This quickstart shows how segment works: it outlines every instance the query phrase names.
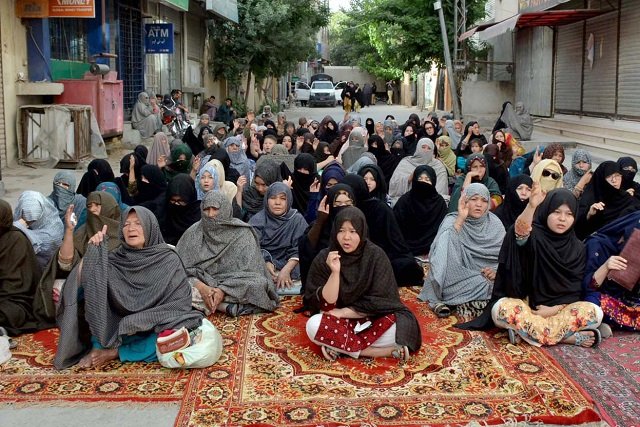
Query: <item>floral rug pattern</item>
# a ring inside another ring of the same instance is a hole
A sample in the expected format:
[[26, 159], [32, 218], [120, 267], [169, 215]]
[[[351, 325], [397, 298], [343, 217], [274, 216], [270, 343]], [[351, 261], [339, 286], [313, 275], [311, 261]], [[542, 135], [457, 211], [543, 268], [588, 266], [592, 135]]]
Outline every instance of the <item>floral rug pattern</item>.
[[278, 426], [338, 426], [370, 424], [378, 426], [442, 425], [475, 421], [497, 423], [509, 420], [527, 420], [561, 424], [600, 421], [593, 402], [544, 351], [527, 345], [510, 345], [504, 332], [485, 333], [460, 331], [454, 328], [456, 318], [436, 319], [426, 305], [416, 300], [417, 290], [402, 288], [402, 296], [417, 316], [422, 327], [423, 343], [421, 350], [405, 363], [392, 359], [360, 359], [341, 358], [333, 363], [325, 360], [317, 347], [308, 340], [304, 331], [306, 318], [292, 311], [301, 304], [298, 297], [283, 299], [281, 308], [275, 313], [233, 319], [217, 315], [212, 318], [225, 339], [225, 351], [216, 366], [195, 372], [185, 391], [185, 398], [175, 426], [243, 425]]

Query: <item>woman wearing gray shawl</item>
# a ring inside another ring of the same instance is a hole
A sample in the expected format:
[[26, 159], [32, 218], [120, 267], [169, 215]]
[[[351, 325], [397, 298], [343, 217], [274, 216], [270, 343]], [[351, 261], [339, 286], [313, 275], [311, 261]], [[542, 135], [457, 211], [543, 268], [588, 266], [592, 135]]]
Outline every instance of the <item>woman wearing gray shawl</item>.
[[264, 198], [264, 208], [250, 219], [249, 225], [253, 226], [258, 235], [262, 252], [267, 269], [280, 293], [298, 294], [300, 285], [294, 286], [293, 281], [300, 279], [299, 267], [298, 246], [299, 240], [303, 235], [308, 225], [302, 214], [292, 208], [293, 200], [291, 189], [281, 181], [270, 185]]
[[367, 149], [365, 146], [365, 140], [363, 132], [363, 128], [355, 127], [351, 132], [349, 136], [348, 142], [348, 146], [340, 155], [342, 162], [343, 167], [347, 169], [356, 162]]
[[51, 200], [40, 193], [35, 191], [24, 191], [19, 198], [13, 216], [14, 221], [13, 225], [22, 231], [29, 239], [32, 244], [40, 269], [43, 270], [47, 265], [60, 245], [62, 241], [64, 233], [64, 226], [61, 220], [57, 209]]
[[458, 204], [458, 212], [450, 213], [445, 217], [431, 246], [430, 259], [431, 266], [422, 290], [417, 298], [428, 303], [438, 317], [446, 317], [450, 315], [450, 306], [458, 306], [459, 313], [463, 313], [466, 309], [478, 311], [482, 309], [491, 296], [498, 263], [498, 255], [506, 232], [502, 223], [489, 209], [490, 193], [483, 184], [474, 183], [469, 185]]
[[525, 108], [523, 102], [518, 101], [515, 105], [515, 107], [509, 102], [505, 102], [503, 105], [502, 112], [492, 131], [501, 130], [505, 130], [513, 135], [516, 139], [526, 141], [531, 139], [533, 128], [533, 122], [531, 116]]
[[462, 136], [455, 128], [455, 124], [453, 120], [447, 120], [445, 123], [445, 129], [447, 133], [447, 135], [451, 138], [452, 142], [451, 146], [454, 150], [458, 146], [462, 137]]
[[60, 171], [54, 176], [53, 183], [53, 191], [48, 197], [56, 207], [61, 221], [63, 221], [68, 207], [73, 203], [75, 216], [78, 220], [83, 215], [86, 208], [86, 199], [83, 195], [75, 193], [76, 184], [76, 180], [73, 172], [69, 171]]
[[176, 249], [186, 269], [192, 289], [193, 306], [207, 315], [217, 310], [235, 316], [276, 310], [279, 300], [275, 285], [267, 273], [262, 257], [258, 237], [249, 225], [233, 217], [231, 204], [222, 192], [212, 191], [205, 195], [201, 205], [202, 219], [187, 230], [178, 243]]
[[447, 201], [449, 197], [448, 184], [448, 175], [447, 170], [442, 161], [434, 158], [434, 143], [428, 138], [423, 138], [418, 141], [414, 155], [402, 159], [395, 170], [389, 184], [389, 194], [393, 207], [399, 198], [410, 190], [410, 184], [412, 175], [417, 166], [427, 165], [433, 168], [436, 173], [437, 178], [436, 191]]
[[224, 146], [228, 154], [231, 161], [230, 167], [237, 171], [240, 176], [244, 176], [249, 182], [252, 178], [253, 169], [249, 160], [244, 150], [242, 150], [242, 140], [240, 136], [234, 136], [232, 137], [228, 137], [224, 142]]
[[140, 132], [142, 138], [152, 137], [156, 132], [161, 130], [162, 124], [159, 113], [157, 114], [153, 112], [153, 109], [150, 103], [149, 95], [145, 92], [141, 92], [138, 96], [138, 100], [134, 107], [131, 118], [132, 127]]
[[[75, 273], [80, 280], [68, 281], [63, 290], [62, 301], [67, 309], [68, 302], [77, 300], [79, 286], [83, 288], [86, 321], [91, 332], [92, 350], [79, 361], [79, 366], [83, 368], [95, 367], [115, 359], [122, 361], [156, 361], [156, 335], [162, 331], [183, 328], [192, 329], [200, 327], [203, 314], [191, 308], [192, 296], [186, 272], [178, 255], [164, 242], [155, 215], [146, 208], [135, 206], [127, 209], [121, 217], [119, 234], [122, 245], [113, 251], [108, 251], [106, 234], [108, 230], [106, 225], [90, 239], [87, 250], [80, 266]], [[68, 366], [76, 361], [79, 355], [72, 352], [87, 351], [79, 342], [77, 326], [66, 318], [60, 324], [60, 340], [54, 364], [59, 368]]]
[[592, 173], [590, 172], [592, 165], [592, 158], [588, 151], [582, 149], [578, 149], [572, 154], [571, 169], [563, 176], [563, 184], [565, 188], [573, 192], [576, 197], [580, 198], [585, 187], [591, 180]]
[[347, 169], [347, 173], [352, 173], [357, 174], [360, 169], [365, 166], [370, 165], [377, 165], [377, 159], [374, 154], [368, 152], [364, 152], [356, 161]]

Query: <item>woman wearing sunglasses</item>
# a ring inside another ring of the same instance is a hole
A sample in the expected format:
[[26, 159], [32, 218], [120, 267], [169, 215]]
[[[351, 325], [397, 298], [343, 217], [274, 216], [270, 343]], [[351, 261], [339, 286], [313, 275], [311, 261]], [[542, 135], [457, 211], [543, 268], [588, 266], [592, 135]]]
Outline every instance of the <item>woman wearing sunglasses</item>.
[[539, 183], [542, 190], [548, 192], [557, 188], [563, 188], [563, 173], [560, 165], [556, 160], [550, 159], [545, 159], [537, 163], [532, 172], [531, 177], [534, 183]]

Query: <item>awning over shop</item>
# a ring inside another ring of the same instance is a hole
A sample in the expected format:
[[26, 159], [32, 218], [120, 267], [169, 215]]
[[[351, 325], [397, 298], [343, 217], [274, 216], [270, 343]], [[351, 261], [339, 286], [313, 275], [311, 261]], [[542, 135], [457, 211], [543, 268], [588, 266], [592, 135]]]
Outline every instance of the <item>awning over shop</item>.
[[486, 40], [497, 36], [517, 27], [522, 28], [544, 26], [556, 26], [565, 25], [584, 20], [597, 16], [610, 11], [611, 10], [603, 10], [584, 9], [580, 10], [554, 10], [524, 13], [515, 15], [499, 22], [481, 24], [464, 33], [459, 37], [459, 41], [465, 40], [477, 33], [481, 40]]

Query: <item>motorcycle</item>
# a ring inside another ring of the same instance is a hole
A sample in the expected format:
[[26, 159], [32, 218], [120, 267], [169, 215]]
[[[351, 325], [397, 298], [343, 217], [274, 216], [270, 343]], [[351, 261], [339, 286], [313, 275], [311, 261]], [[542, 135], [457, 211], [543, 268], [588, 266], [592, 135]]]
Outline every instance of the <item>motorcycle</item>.
[[178, 139], [182, 139], [187, 128], [190, 126], [190, 122], [186, 119], [184, 119], [182, 114], [176, 111], [175, 103], [171, 106], [164, 103], [161, 106], [163, 112], [162, 117], [162, 121], [163, 125], [167, 126], [168, 130], [173, 137]]

